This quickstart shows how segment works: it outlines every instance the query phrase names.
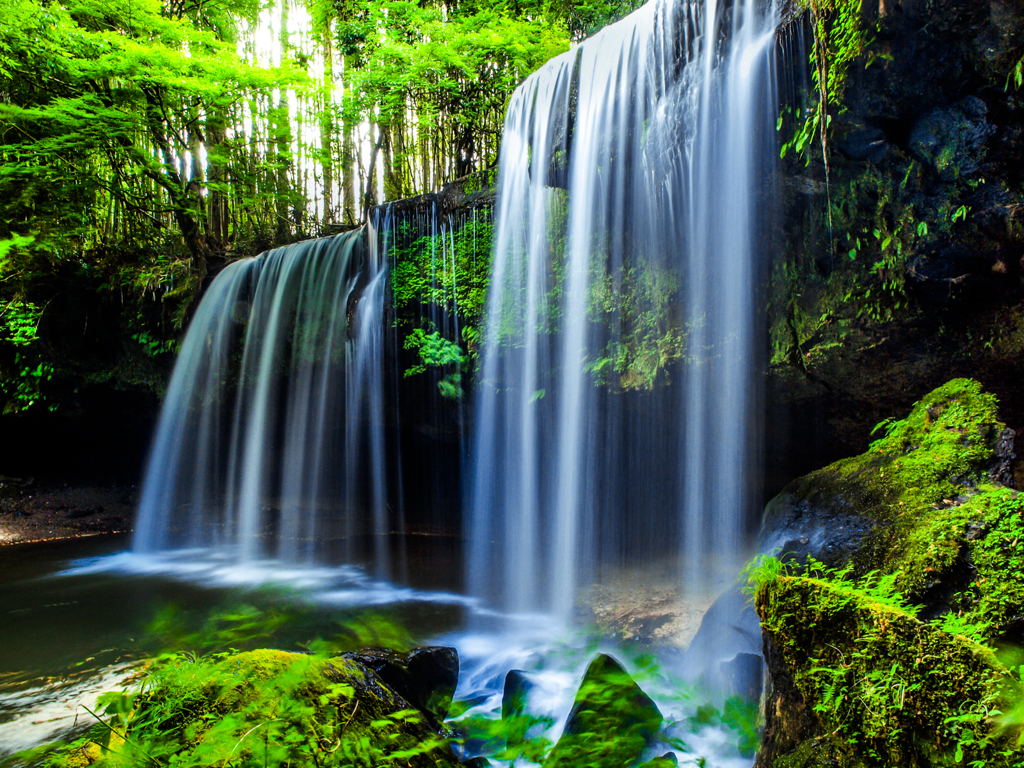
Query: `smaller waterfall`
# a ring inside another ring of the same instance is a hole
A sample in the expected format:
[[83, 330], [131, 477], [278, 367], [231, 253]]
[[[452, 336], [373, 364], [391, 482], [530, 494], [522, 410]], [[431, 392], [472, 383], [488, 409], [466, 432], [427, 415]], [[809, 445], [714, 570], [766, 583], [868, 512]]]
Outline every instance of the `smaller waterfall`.
[[214, 280], [189, 329], [169, 385], [147, 469], [133, 546], [140, 553], [195, 545], [233, 548], [239, 558], [276, 557], [288, 560], [333, 559], [364, 560], [367, 554], [354, 543], [360, 535], [375, 534], [369, 558], [380, 576], [390, 568], [385, 535], [402, 522], [391, 518], [388, 489], [395, 486], [385, 462], [384, 313], [386, 266], [378, 252], [376, 231], [372, 226], [333, 237], [295, 244], [228, 265]]

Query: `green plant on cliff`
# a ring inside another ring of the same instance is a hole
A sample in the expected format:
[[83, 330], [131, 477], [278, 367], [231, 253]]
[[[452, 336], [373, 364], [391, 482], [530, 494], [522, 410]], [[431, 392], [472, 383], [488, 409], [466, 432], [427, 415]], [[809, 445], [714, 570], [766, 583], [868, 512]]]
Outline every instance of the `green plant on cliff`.
[[932, 244], [940, 233], [938, 226], [929, 228], [930, 212], [918, 209], [923, 171], [917, 160], [899, 159], [899, 173], [892, 174], [869, 162], [856, 175], [831, 185], [829, 209], [836, 236], [827, 243], [804, 241], [805, 252], [826, 251], [815, 258], [788, 258], [777, 266], [772, 273], [769, 291], [773, 364], [792, 364], [807, 370], [832, 358], [836, 349], [847, 350], [861, 338], [866, 345], [878, 341], [863, 330], [917, 317], [918, 307], [907, 293], [907, 270], [915, 255]]
[[[865, 25], [862, 18], [862, 0], [800, 0], [799, 8], [809, 14], [813, 35], [812, 50], [810, 56], [811, 72], [816, 91], [814, 108], [801, 112], [791, 109], [780, 115], [777, 129], [782, 130], [785, 124], [790, 126], [791, 137], [781, 145], [781, 157], [785, 158], [791, 149], [804, 157], [806, 163], [810, 163], [810, 151], [814, 137], [819, 137], [824, 161], [828, 169], [828, 134], [831, 124], [830, 109], [844, 110], [843, 98], [850, 66], [865, 54], [873, 41], [871, 31]], [[868, 60], [867, 65], [875, 61], [873, 57]]]
[[[474, 364], [478, 354], [478, 341], [489, 277], [491, 239], [493, 229], [489, 211], [481, 210], [458, 220], [451, 218], [442, 226], [423, 231], [414, 217], [402, 217], [388, 235], [391, 264], [391, 289], [397, 315], [396, 326], [402, 336], [402, 348], [416, 351], [419, 361], [403, 372], [406, 377], [423, 373], [430, 369], [439, 369], [445, 372], [438, 382], [438, 390], [445, 398], [456, 399], [463, 397], [462, 374], [466, 367]], [[460, 330], [460, 338], [450, 339], [443, 336], [430, 317], [451, 316]]]
[[[4, 355], [9, 359], [10, 375], [0, 376], [0, 393], [6, 402], [0, 403], [0, 412], [18, 412], [31, 407], [38, 401], [46, 397], [42, 387], [53, 377], [53, 367], [44, 357], [39, 349], [38, 329], [44, 308], [15, 297], [0, 308], [0, 348], [6, 346], [13, 354]], [[7, 367], [0, 357], [0, 372]], [[49, 410], [55, 410], [57, 406], [51, 402]]]
[[675, 309], [681, 280], [669, 264], [620, 264], [614, 269], [603, 259], [592, 267], [591, 283], [588, 287], [588, 318], [597, 326], [606, 330], [608, 338], [603, 347], [595, 351], [586, 365], [598, 385], [607, 386], [614, 385], [622, 390], [652, 389], [668, 367], [686, 353], [686, 332]]
[[438, 383], [438, 389], [442, 396], [451, 399], [459, 399], [463, 397], [461, 382], [463, 366], [469, 361], [457, 343], [447, 340], [437, 331], [428, 334], [421, 328], [414, 328], [405, 338], [403, 345], [404, 349], [417, 351], [421, 363], [405, 369], [404, 376], [408, 377], [423, 373], [432, 368], [446, 369], [445, 375]]

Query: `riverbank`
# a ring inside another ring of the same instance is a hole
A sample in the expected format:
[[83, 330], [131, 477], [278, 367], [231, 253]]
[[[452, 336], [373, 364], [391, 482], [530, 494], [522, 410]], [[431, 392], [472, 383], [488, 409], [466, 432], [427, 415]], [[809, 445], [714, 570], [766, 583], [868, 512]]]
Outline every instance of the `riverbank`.
[[137, 488], [133, 486], [81, 486], [37, 484], [31, 479], [0, 477], [0, 546], [33, 542], [126, 532], [131, 529], [137, 504]]

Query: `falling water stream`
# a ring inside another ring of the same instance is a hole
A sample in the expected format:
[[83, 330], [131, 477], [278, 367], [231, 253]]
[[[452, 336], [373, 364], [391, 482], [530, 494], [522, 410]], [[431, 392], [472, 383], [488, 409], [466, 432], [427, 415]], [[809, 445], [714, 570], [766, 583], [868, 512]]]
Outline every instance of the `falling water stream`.
[[518, 88], [507, 111], [500, 165], [493, 270], [475, 426], [470, 518], [472, 544], [468, 574], [473, 591], [514, 612], [539, 610], [569, 619], [579, 590], [603, 564], [678, 551], [685, 590], [700, 593], [715, 567], [735, 573], [751, 518], [759, 432], [757, 370], [760, 361], [755, 289], [759, 269], [762, 199], [771, 194], [773, 146], [775, 7], [762, 0], [665, 3], [655, 0], [543, 67]]
[[[344, 550], [357, 535], [375, 534], [371, 569], [380, 576], [391, 575], [389, 555], [381, 536], [403, 525], [399, 515], [395, 520], [388, 505], [384, 439], [383, 322], [385, 271], [372, 228], [275, 249], [255, 258], [232, 263], [214, 280], [189, 329], [169, 386], [144, 482], [133, 549], [147, 553], [183, 547], [209, 546], [231, 551], [241, 561], [270, 556], [293, 562], [326, 558], [326, 542], [342, 541]], [[356, 554], [349, 549], [340, 555], [350, 562]]]

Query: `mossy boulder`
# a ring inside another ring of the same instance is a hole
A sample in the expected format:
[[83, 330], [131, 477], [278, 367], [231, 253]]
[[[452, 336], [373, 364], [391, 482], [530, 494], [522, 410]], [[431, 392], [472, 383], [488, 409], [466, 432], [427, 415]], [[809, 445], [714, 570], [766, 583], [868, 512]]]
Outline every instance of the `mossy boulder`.
[[767, 505], [758, 544], [763, 552], [776, 548], [803, 559], [809, 556], [835, 567], [852, 560], [858, 574], [874, 570], [899, 574], [902, 592], [919, 594], [937, 584], [937, 578], [955, 564], [962, 551], [959, 542], [967, 537], [967, 517], [985, 516], [975, 508], [988, 507], [1004, 489], [996, 478], [1008, 479], [1013, 435], [998, 418], [996, 398], [971, 379], [954, 379], [921, 399], [904, 420], [884, 424], [886, 435], [873, 443], [866, 453], [839, 461], [794, 481]]
[[997, 713], [1022, 692], [996, 656], [995, 648], [1016, 658], [1007, 646], [1020, 645], [1024, 628], [1024, 496], [1001, 483], [1010, 480], [1014, 435], [999, 419], [995, 398], [970, 379], [956, 379], [928, 394], [903, 420], [884, 424], [885, 434], [862, 455], [840, 461], [792, 482], [766, 509], [762, 546], [778, 543], [782, 560], [765, 561], [754, 576], [770, 681], [765, 733], [757, 765], [775, 768], [974, 765], [1024, 766], [1014, 727], [1000, 731]]
[[658, 732], [663, 718], [657, 706], [641, 689], [616, 660], [605, 654], [599, 654], [588, 667], [561, 737], [544, 762], [544, 768], [578, 768], [583, 765], [598, 768], [623, 768], [637, 763], [642, 753]]
[[874, 571], [895, 576], [895, 588], [911, 602], [922, 606], [918, 617], [932, 620], [952, 612], [976, 627], [985, 641], [1018, 643], [1024, 638], [1024, 497], [1001, 483], [1010, 481], [1014, 434], [999, 421], [995, 398], [970, 379], [955, 379], [924, 397], [904, 420], [888, 423], [886, 434], [861, 455], [843, 460], [794, 481], [766, 507], [760, 542], [762, 552], [777, 550], [783, 557], [805, 562], [808, 556], [835, 568], [851, 562], [855, 576]]
[[[90, 736], [105, 747], [93, 764], [100, 766], [130, 764], [310, 766], [454, 766], [458, 764], [444, 736], [429, 721], [426, 716], [379, 679], [371, 669], [350, 658], [329, 658], [273, 650], [260, 650], [225, 655], [214, 661], [181, 655], [159, 665], [137, 693], [110, 695], [106, 702], [109, 726], [95, 726]], [[80, 751], [80, 744], [63, 751], [69, 761]]]
[[758, 765], [784, 768], [822, 765], [915, 767], [953, 765], [1019, 766], [1024, 756], [1013, 751], [1012, 736], [999, 738], [995, 721], [987, 715], [999, 708], [1009, 676], [990, 650], [962, 636], [921, 621], [903, 609], [855, 588], [851, 583], [781, 575], [761, 586], [755, 603], [774, 653], [787, 671], [790, 682], [816, 732], [788, 733], [779, 721], [780, 701], [772, 699], [766, 713], [766, 748], [759, 757]]

